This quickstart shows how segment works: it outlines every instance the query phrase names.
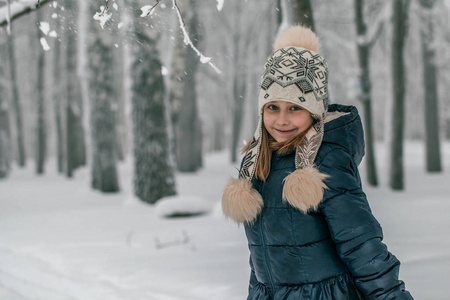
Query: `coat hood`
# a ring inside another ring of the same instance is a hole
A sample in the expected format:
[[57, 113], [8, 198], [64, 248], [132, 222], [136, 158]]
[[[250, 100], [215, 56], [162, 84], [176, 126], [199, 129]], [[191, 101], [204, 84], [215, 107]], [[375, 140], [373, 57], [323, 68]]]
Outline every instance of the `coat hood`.
[[360, 117], [357, 108], [353, 106], [342, 105], [338, 104], [331, 104], [328, 108], [328, 112], [325, 121], [323, 143], [329, 143], [336, 144], [346, 149], [352, 156], [357, 165], [359, 165], [365, 153], [364, 133]]

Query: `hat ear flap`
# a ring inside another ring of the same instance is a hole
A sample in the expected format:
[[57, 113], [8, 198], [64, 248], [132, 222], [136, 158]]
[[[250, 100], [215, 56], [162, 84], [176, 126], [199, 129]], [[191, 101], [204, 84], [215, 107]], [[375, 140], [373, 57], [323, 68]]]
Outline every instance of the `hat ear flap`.
[[316, 211], [323, 198], [324, 191], [327, 187], [324, 182], [328, 175], [321, 173], [315, 168], [311, 166], [309, 166], [302, 169], [298, 169], [287, 176], [284, 180], [283, 195], [283, 201], [287, 201], [292, 206], [305, 213], [309, 211]]
[[251, 182], [245, 179], [235, 179], [231, 178], [228, 182], [224, 189], [222, 200], [222, 208], [224, 215], [232, 219], [238, 223], [243, 223], [245, 222], [250, 224], [254, 222], [256, 218], [263, 208], [263, 201], [261, 196], [252, 186]]

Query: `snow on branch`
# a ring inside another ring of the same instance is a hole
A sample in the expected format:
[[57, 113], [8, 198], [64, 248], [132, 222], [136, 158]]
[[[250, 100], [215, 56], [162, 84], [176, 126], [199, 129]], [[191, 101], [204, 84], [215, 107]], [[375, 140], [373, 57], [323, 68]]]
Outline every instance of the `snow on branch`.
[[105, 6], [101, 6], [100, 9], [101, 12], [96, 12], [96, 13], [93, 17], [94, 20], [98, 20], [99, 21], [102, 28], [103, 29], [105, 24], [112, 16], [111, 12], [109, 15], [107, 12], [108, 9], [107, 4], [108, 0], [106, 0], [106, 2]]
[[0, 27], [7, 26], [7, 30], [10, 26], [11, 22], [20, 17], [27, 14], [45, 4], [50, 2], [52, 0], [22, 0], [24, 1], [10, 3], [8, 0], [7, 5], [0, 8]]
[[[201, 63], [208, 64], [212, 67], [217, 74], [222, 74], [222, 71], [218, 68], [212, 63], [212, 58], [204, 56], [193, 43], [186, 28], [186, 27], [176, 0], [172, 0], [172, 8], [176, 11], [178, 18], [180, 27], [183, 33], [184, 39], [184, 43], [192, 48], [200, 58]], [[100, 7], [101, 12], [97, 12], [93, 17], [95, 20], [99, 20], [103, 29], [105, 23], [111, 18], [112, 14], [108, 14], [108, 1], [110, 0], [105, 0], [105, 5]], [[156, 7], [160, 4], [161, 0], [154, 0], [157, 2], [153, 5], [146, 5], [140, 8], [142, 12], [141, 17], [145, 17], [153, 14]], [[220, 12], [223, 6], [224, 0], [218, 0], [217, 8]]]
[[184, 42], [185, 44], [190, 46], [197, 54], [200, 58], [201, 63], [207, 63], [214, 69], [216, 73], [220, 75], [222, 73], [221, 70], [216, 67], [211, 61], [212, 59], [209, 57], [205, 57], [195, 46], [190, 38], [186, 28], [185, 24], [178, 6], [176, 2], [176, 0], [172, 0], [173, 2], [173, 8], [175, 8], [177, 13], [181, 29], [183, 33], [184, 38]]
[[[221, 70], [216, 67], [212, 62], [212, 59], [203, 55], [193, 43], [189, 35], [176, 0], [172, 0], [172, 8], [176, 11], [178, 18], [180, 27], [183, 33], [184, 41], [185, 44], [190, 46], [196, 53], [200, 58], [201, 63], [206, 63], [210, 65], [218, 75], [222, 74]], [[156, 0], [156, 2], [153, 6], [148, 5], [141, 8], [142, 12], [141, 17], [144, 17], [152, 14], [155, 8], [159, 5], [161, 0]], [[221, 1], [221, 6], [219, 3], [218, 7], [223, 6], [223, 1]]]
[[153, 5], [148, 5], [141, 7], [142, 12], [141, 17], [144, 17], [152, 14], [153, 13], [156, 6], [159, 5], [160, 1], [161, 0], [156, 0], [156, 3]]

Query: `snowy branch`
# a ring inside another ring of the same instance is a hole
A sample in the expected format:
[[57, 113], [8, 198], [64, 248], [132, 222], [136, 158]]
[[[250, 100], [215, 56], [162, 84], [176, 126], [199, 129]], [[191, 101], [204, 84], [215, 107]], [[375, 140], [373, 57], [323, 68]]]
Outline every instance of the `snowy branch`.
[[[180, 27], [183, 33], [184, 41], [185, 44], [190, 46], [196, 53], [200, 58], [200, 61], [205, 64], [206, 63], [210, 65], [218, 75], [222, 74], [222, 71], [215, 66], [212, 62], [212, 59], [203, 55], [193, 43], [189, 35], [176, 0], [172, 0], [172, 8], [176, 11], [178, 18]], [[146, 16], [151, 15], [154, 9], [160, 2], [160, 0], [156, 0], [156, 3], [152, 6], [145, 6], [140, 9], [144, 12], [141, 16]]]
[[[0, 8], [0, 27], [6, 26], [16, 19], [31, 12], [32, 11], [39, 8], [43, 5], [50, 2], [51, 0], [31, 0], [26, 1], [14, 2], [9, 5], [4, 6]], [[11, 9], [9, 14], [8, 9]]]
[[106, 11], [109, 9], [108, 4], [109, 0], [105, 0], [105, 6], [104, 6], [102, 11], [99, 16], [103, 17]]
[[148, 5], [141, 8], [142, 12], [141, 17], [144, 17], [152, 14], [155, 8], [160, 4], [160, 0], [156, 0], [156, 3], [152, 6]]
[[172, 0], [173, 2], [173, 6], [176, 10], [181, 28], [184, 36], [184, 42], [185, 44], [190, 46], [197, 54], [200, 58], [201, 63], [208, 63], [216, 72], [216, 73], [220, 75], [222, 73], [221, 70], [216, 67], [211, 61], [212, 59], [209, 57], [205, 57], [195, 46], [192, 42], [186, 29], [185, 24], [178, 6], [176, 0]]

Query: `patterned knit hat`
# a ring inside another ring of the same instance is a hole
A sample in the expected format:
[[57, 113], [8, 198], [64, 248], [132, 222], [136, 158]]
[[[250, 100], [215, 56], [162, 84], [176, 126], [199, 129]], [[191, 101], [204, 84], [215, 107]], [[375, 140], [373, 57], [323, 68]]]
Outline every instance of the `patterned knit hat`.
[[283, 200], [304, 212], [316, 209], [323, 196], [325, 185], [322, 181], [327, 177], [314, 168], [314, 161], [323, 138], [324, 130], [324, 122], [328, 104], [328, 70], [326, 62], [318, 53], [320, 45], [318, 38], [310, 29], [299, 26], [295, 26], [283, 31], [277, 38], [274, 44], [275, 51], [266, 61], [261, 80], [261, 88], [259, 92], [259, 108], [260, 120], [250, 146], [245, 155], [243, 164], [238, 179], [231, 179], [225, 188], [222, 199], [222, 206], [224, 214], [239, 223], [254, 221], [264, 205], [260, 194], [252, 188], [251, 181], [254, 175], [261, 147], [264, 105], [272, 101], [286, 101], [297, 105], [309, 111], [315, 121], [313, 125], [307, 132], [303, 140], [296, 150], [295, 161], [296, 170], [285, 178], [283, 190]]

